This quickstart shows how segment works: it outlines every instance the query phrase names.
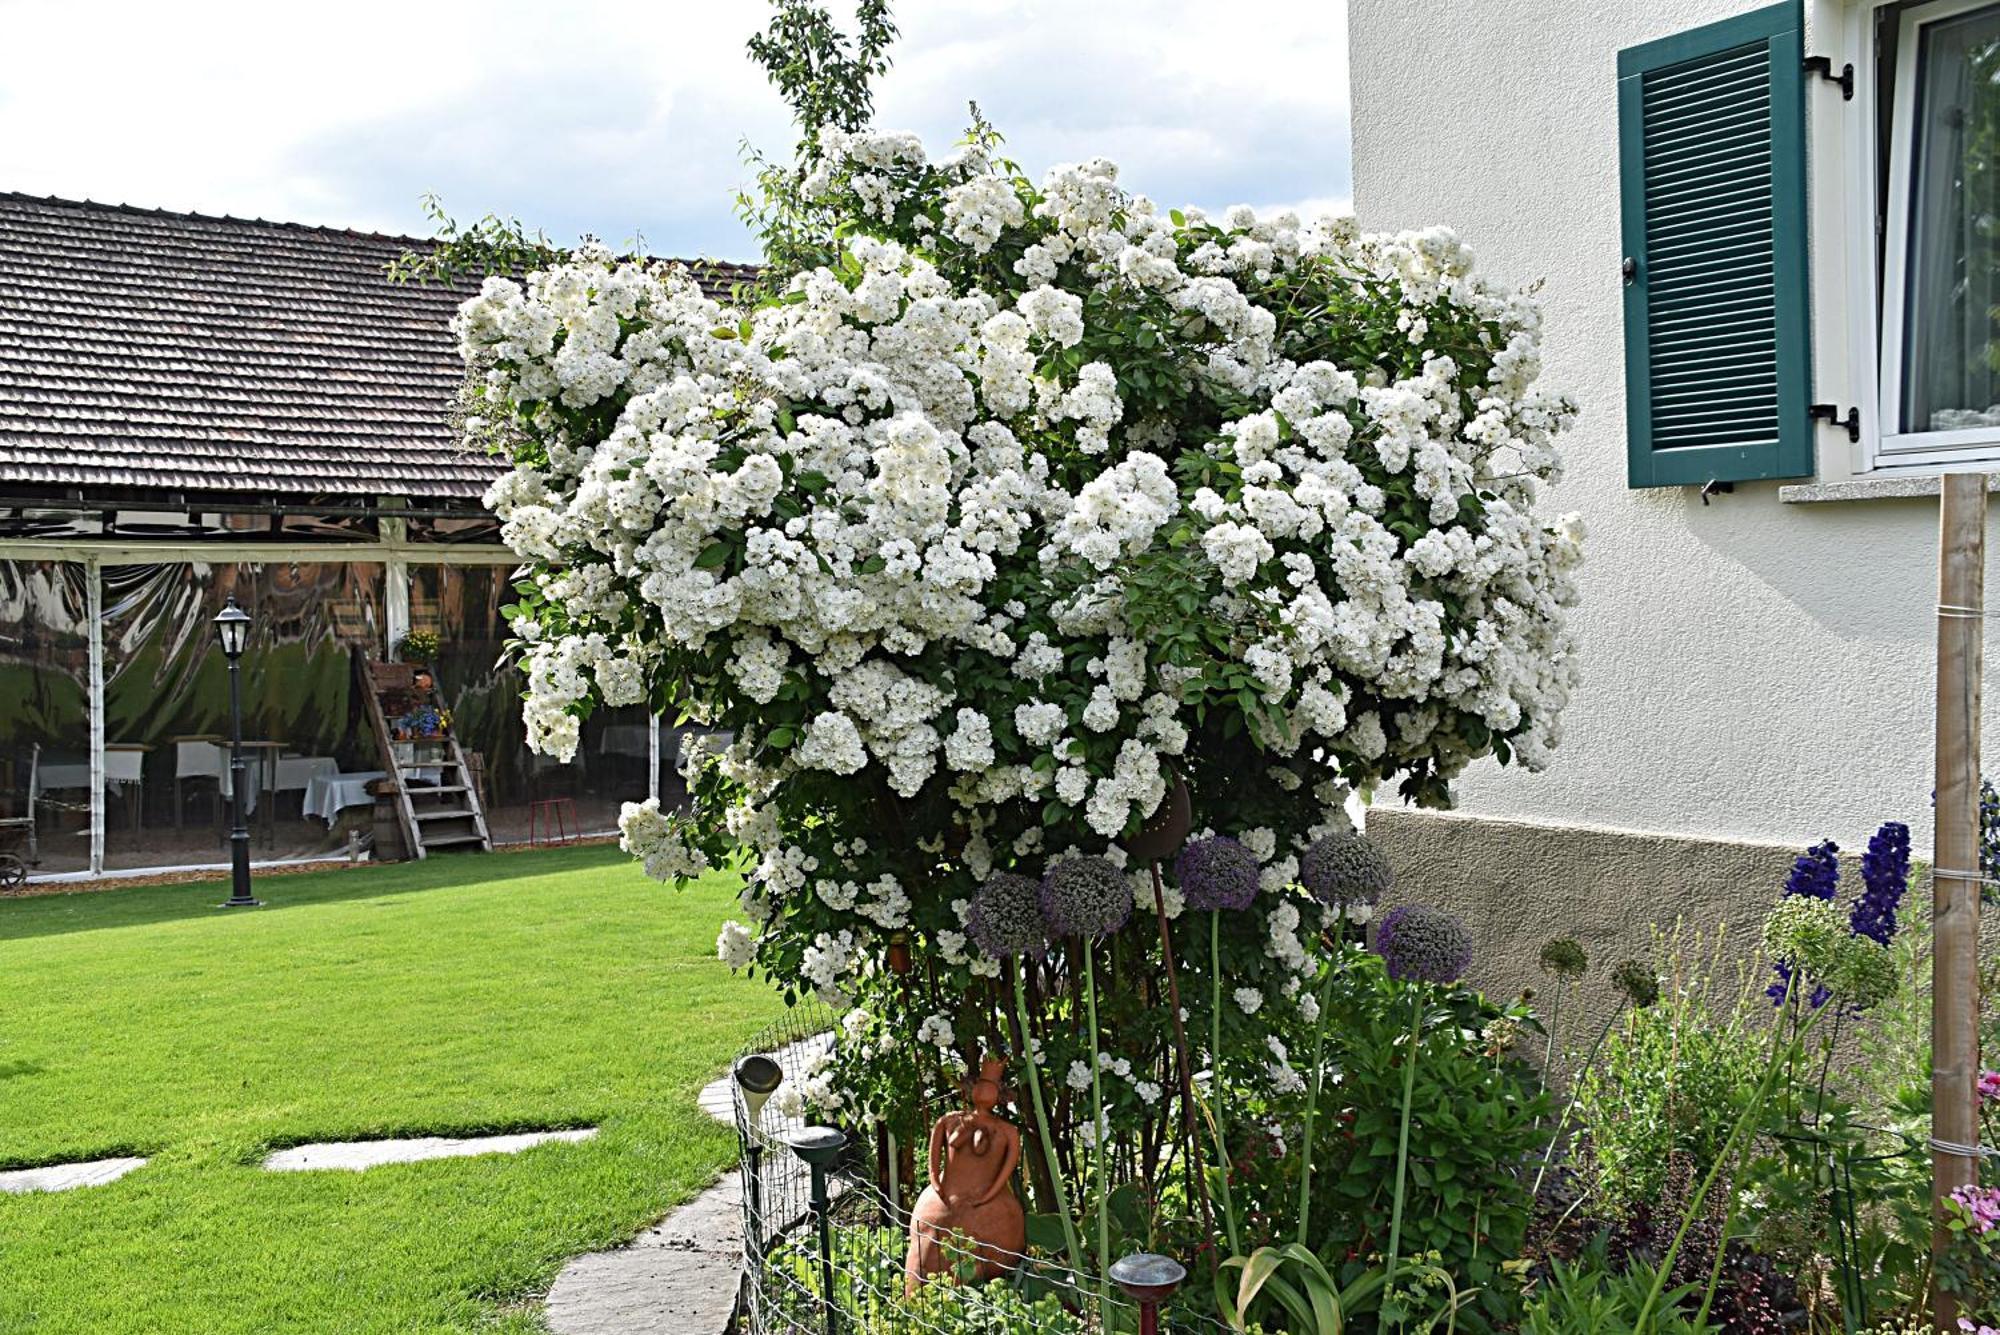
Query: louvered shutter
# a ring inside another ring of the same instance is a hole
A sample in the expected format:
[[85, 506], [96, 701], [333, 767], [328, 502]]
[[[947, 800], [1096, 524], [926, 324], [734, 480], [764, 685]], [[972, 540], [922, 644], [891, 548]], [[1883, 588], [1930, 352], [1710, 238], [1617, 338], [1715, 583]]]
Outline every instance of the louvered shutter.
[[1795, 0], [1622, 51], [1618, 61], [1629, 481], [1635, 487], [1805, 476], [1813, 471], [1808, 314], [1801, 11]]

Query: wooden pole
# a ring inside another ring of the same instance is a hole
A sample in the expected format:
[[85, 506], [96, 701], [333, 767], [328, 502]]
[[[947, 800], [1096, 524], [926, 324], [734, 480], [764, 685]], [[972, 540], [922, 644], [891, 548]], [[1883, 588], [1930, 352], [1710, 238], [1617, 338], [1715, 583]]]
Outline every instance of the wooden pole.
[[[1979, 800], [1986, 478], [1979, 474], [1949, 474], [1941, 479], [1936, 699], [1933, 1034], [1933, 1161], [1934, 1259], [1947, 1243], [1941, 1204], [1955, 1188], [1976, 1181], [1977, 1159], [1961, 1151], [1936, 1148], [1938, 1143], [1972, 1147], [1978, 1139], [1977, 1075], [1978, 1067], [1980, 860]], [[1956, 1301], [1933, 1286], [1934, 1330], [1956, 1329]]]

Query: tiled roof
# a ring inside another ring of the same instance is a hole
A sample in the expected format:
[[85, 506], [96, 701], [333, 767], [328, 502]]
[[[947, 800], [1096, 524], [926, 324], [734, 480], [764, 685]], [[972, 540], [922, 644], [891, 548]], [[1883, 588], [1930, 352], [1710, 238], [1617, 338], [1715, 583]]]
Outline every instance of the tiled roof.
[[[0, 493], [25, 487], [128, 488], [283, 495], [477, 498], [499, 469], [493, 459], [461, 449], [448, 420], [462, 368], [447, 323], [466, 288], [391, 284], [384, 267], [423, 240], [302, 225], [165, 212], [0, 193]], [[702, 266], [703, 282], [719, 295], [752, 273], [742, 265]]]

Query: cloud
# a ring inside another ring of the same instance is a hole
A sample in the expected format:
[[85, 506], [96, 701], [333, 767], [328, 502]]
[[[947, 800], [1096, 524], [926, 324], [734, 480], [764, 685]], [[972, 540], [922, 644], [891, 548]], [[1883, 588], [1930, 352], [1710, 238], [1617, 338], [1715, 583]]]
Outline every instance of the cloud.
[[[427, 231], [417, 200], [435, 190], [458, 217], [511, 213], [565, 241], [586, 231], [619, 242], [641, 233], [655, 250], [747, 258], [755, 245], [734, 216], [733, 191], [747, 181], [742, 142], [782, 154], [791, 142], [785, 109], [742, 50], [766, 10], [750, 0], [704, 4], [601, 0], [559, 7], [461, 0], [423, 5], [357, 0], [331, 25], [313, 8], [218, 1], [178, 7], [0, 0], [0, 189], [407, 232]], [[977, 99], [1032, 176], [1056, 162], [1103, 155], [1120, 161], [1123, 183], [1166, 204], [1311, 201], [1343, 206], [1349, 194], [1344, 13], [1336, 6], [1243, 0], [1222, 7], [1179, 0], [903, 0], [894, 67], [878, 88], [878, 119], [946, 145], [963, 129], [967, 99]]]

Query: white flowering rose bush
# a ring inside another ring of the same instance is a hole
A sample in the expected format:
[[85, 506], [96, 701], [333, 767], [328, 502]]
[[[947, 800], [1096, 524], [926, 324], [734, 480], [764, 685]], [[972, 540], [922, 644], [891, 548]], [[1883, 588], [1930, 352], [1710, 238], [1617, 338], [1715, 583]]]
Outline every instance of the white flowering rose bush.
[[1223, 987], [1206, 976], [1208, 927], [1185, 923], [1170, 876], [1159, 909], [1191, 939], [1176, 950], [1197, 1065], [1219, 1061], [1275, 1100], [1300, 1086], [1288, 1060], [1330, 912], [1296, 887], [1299, 852], [1344, 821], [1348, 792], [1390, 785], [1433, 805], [1474, 759], [1546, 765], [1576, 673], [1568, 623], [1580, 533], [1537, 507], [1574, 406], [1541, 387], [1537, 307], [1485, 283], [1448, 231], [1362, 236], [1346, 221], [1160, 212], [1099, 159], [1027, 179], [981, 138], [937, 161], [910, 135], [828, 131], [804, 188], [839, 258], [738, 309], [709, 300], [683, 271], [587, 249], [521, 282], [492, 278], [456, 319], [484, 422], [513, 441], [514, 466], [487, 498], [530, 570], [515, 615], [531, 745], [566, 758], [590, 709], [645, 702], [714, 730], [685, 755], [686, 807], [628, 806], [624, 845], [663, 880], [744, 867], [743, 919], [723, 931], [721, 954], [847, 1016], [810, 1095], [830, 1113], [883, 1115], [946, 1088], [978, 1051], [1033, 1048], [1064, 1134], [1095, 1135], [1082, 1108], [1092, 1052], [1074, 1009], [1075, 942], [1031, 953], [1029, 987], [1048, 1028], [1024, 1037], [1008, 1008], [1012, 961], [985, 952], [971, 917], [979, 887], [998, 870], [1038, 877], [1061, 857], [1106, 854], [1129, 875], [1138, 914], [1105, 947], [1100, 1056], [1109, 1120], [1158, 1155], [1175, 1084], [1152, 880], [1123, 850], [1182, 782], [1198, 829], [1235, 835], [1258, 859], [1261, 893], [1223, 926]]

